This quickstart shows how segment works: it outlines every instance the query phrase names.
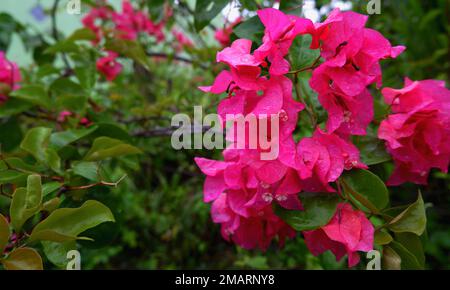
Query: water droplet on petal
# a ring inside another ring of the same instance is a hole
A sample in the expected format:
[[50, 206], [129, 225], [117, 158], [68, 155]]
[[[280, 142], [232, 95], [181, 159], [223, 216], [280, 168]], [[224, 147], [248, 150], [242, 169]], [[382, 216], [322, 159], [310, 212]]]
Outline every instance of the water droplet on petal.
[[265, 202], [269, 203], [273, 201], [273, 197], [271, 193], [267, 192], [265, 193], [263, 193], [262, 198]]

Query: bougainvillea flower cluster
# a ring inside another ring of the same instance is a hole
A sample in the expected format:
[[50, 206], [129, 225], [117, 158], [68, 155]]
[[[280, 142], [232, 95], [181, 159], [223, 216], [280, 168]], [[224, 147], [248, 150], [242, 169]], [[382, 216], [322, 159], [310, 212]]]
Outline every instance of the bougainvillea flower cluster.
[[380, 87], [382, 83], [381, 72], [379, 61], [383, 59], [396, 57], [406, 48], [402, 46], [394, 47], [378, 32], [365, 27], [367, 16], [352, 12], [341, 12], [337, 9], [332, 11], [329, 17], [324, 23], [317, 24], [313, 33], [313, 39], [312, 48], [320, 48], [322, 57], [325, 61], [315, 70], [309, 84], [318, 94], [319, 101], [328, 113], [329, 117], [326, 126], [327, 130], [345, 135], [366, 135], [366, 129], [373, 118], [373, 109], [372, 98], [367, 88], [370, 84], [375, 83]]
[[[265, 250], [276, 237], [282, 245], [286, 239], [295, 235], [295, 231], [275, 214], [272, 207], [275, 203], [288, 210], [303, 210], [301, 192], [327, 192], [340, 195], [340, 187], [335, 184], [346, 170], [369, 168], [361, 161], [359, 149], [352, 143], [351, 135], [366, 135], [367, 126], [373, 121], [374, 109], [369, 86], [373, 84], [380, 89], [382, 82], [381, 59], [395, 58], [406, 49], [402, 46], [393, 46], [379, 32], [365, 27], [367, 16], [352, 12], [333, 10], [324, 22], [315, 24], [306, 19], [286, 14], [276, 9], [270, 8], [256, 12], [265, 29], [261, 45], [252, 50], [252, 40], [238, 39], [217, 54], [216, 60], [229, 68], [220, 72], [211, 86], [198, 87], [203, 91], [218, 94], [227, 92], [228, 96], [218, 104], [218, 113], [222, 120], [228, 120], [229, 116], [254, 114], [260, 121], [270, 115], [278, 115], [280, 123], [279, 136], [269, 136], [276, 139], [279, 153], [275, 160], [263, 160], [259, 154], [262, 148], [236, 148], [234, 135], [227, 139], [233, 143], [223, 151], [224, 161], [195, 158], [196, 163], [207, 177], [204, 186], [204, 201], [213, 203], [211, 212], [214, 223], [220, 223], [223, 237], [247, 249], [259, 248]], [[446, 172], [449, 161], [450, 96], [443, 83], [436, 81], [413, 82], [408, 80], [404, 89], [396, 90], [387, 88], [382, 91], [387, 103], [392, 106], [393, 113], [380, 126], [379, 137], [385, 140], [396, 164], [396, 169], [390, 180], [391, 185], [409, 181], [424, 183], [430, 168], [436, 167]], [[350, 268], [359, 262], [358, 251], [368, 252], [373, 249], [374, 227], [362, 211], [354, 209], [350, 203], [341, 202], [337, 207], [335, 214], [325, 226], [303, 232], [307, 246], [315, 256], [329, 249], [339, 261], [346, 254]], [[291, 69], [287, 56], [294, 39], [306, 34], [312, 35], [311, 49], [320, 49], [320, 56], [323, 61], [316, 60], [310, 69], [313, 70], [309, 86], [318, 93], [318, 100], [329, 114], [324, 129], [314, 127], [312, 137], [305, 137], [296, 143], [292, 135], [297, 126], [298, 114], [306, 107], [292, 98], [293, 83], [287, 75]], [[224, 37], [219, 41], [225, 45], [228, 40]], [[248, 141], [249, 132], [245, 131]]]
[[224, 47], [228, 46], [230, 43], [230, 37], [232, 33], [234, 27], [242, 21], [242, 17], [238, 17], [237, 19], [230, 23], [226, 23], [224, 27], [216, 30], [214, 36], [217, 41]]
[[385, 140], [388, 152], [392, 155], [395, 165], [395, 169], [388, 182], [389, 185], [398, 185], [407, 181], [425, 185], [431, 168], [437, 168], [444, 172], [448, 171], [450, 159], [450, 90], [446, 89], [444, 82], [435, 80], [413, 81], [406, 79], [404, 88], [400, 89], [385, 88], [382, 92], [386, 102], [391, 106], [393, 114], [389, 115], [381, 124], [379, 130], [379, 138]]
[[0, 104], [6, 101], [8, 97], [8, 93], [19, 88], [18, 84], [21, 80], [21, 74], [17, 64], [8, 60], [5, 55], [4, 52], [0, 51]]
[[118, 54], [112, 51], [108, 51], [106, 56], [101, 58], [97, 60], [96, 65], [98, 71], [105, 76], [108, 81], [112, 81], [119, 75], [122, 70], [123, 66], [116, 60], [118, 56]]
[[91, 9], [90, 11], [82, 20], [83, 25], [95, 33], [96, 37], [94, 43], [99, 43], [103, 36], [104, 30], [102, 27], [101, 22], [111, 21], [114, 27], [112, 31], [116, 37], [127, 40], [134, 40], [138, 37], [139, 33], [145, 33], [156, 38], [158, 42], [165, 39], [163, 31], [164, 21], [159, 23], [155, 23], [150, 19], [146, 13], [134, 9], [132, 5], [128, 0], [124, 0], [122, 3], [122, 12], [117, 12], [108, 6], [106, 6], [106, 0], [103, 6]]
[[[93, 43], [97, 45], [101, 42], [103, 38], [108, 32], [112, 32], [112, 36], [120, 39], [133, 41], [137, 39], [138, 35], [142, 33], [152, 36], [159, 42], [163, 41], [165, 37], [163, 30], [165, 23], [165, 18], [158, 23], [154, 23], [145, 12], [134, 9], [129, 0], [122, 0], [122, 12], [115, 11], [104, 1], [102, 5], [92, 9], [82, 20], [84, 27], [92, 31], [95, 35]], [[105, 76], [108, 81], [113, 81], [122, 70], [122, 65], [116, 61], [118, 54], [111, 51], [107, 51], [108, 56], [98, 59], [97, 64], [98, 71]], [[179, 43], [178, 50], [193, 44], [185, 36], [177, 34], [178, 42]], [[166, 9], [166, 17], [171, 14], [171, 9]], [[112, 29], [107, 25], [112, 24]]]

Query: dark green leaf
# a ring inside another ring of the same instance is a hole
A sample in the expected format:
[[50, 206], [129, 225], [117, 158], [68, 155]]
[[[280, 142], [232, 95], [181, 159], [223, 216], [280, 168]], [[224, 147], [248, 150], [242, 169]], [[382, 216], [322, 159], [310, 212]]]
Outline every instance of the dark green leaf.
[[1, 214], [0, 215], [0, 253], [3, 253], [4, 248], [5, 248], [8, 243], [10, 235], [10, 231], [9, 224], [5, 217]]
[[100, 202], [89, 200], [84, 203], [80, 208], [67, 208], [57, 209], [51, 213], [48, 217], [37, 225], [36, 225], [31, 234], [30, 239], [31, 241], [40, 240], [44, 240], [58, 242], [63, 242], [78, 239], [87, 239], [82, 237], [78, 237], [79, 234], [104, 222], [115, 222], [114, 218], [110, 210]]
[[254, 16], [239, 24], [233, 29], [233, 33], [239, 38], [242, 38], [251, 40], [257, 43], [261, 42], [261, 39], [264, 32], [264, 27], [260, 20], [258, 16]]
[[316, 229], [327, 224], [331, 219], [335, 213], [339, 198], [336, 194], [318, 193], [301, 193], [301, 199], [304, 209], [303, 211], [287, 210], [280, 207], [276, 207], [276, 214], [297, 231], [311, 230]]
[[69, 130], [62, 132], [53, 133], [50, 138], [50, 142], [52, 147], [56, 150], [58, 150], [74, 142], [84, 138], [94, 132], [97, 128], [96, 126], [89, 127], [91, 128], [75, 129]]
[[389, 228], [391, 231], [399, 233], [408, 232], [413, 233], [419, 236], [422, 235], [426, 227], [426, 216], [424, 203], [420, 192], [417, 201], [412, 204], [391, 221], [390, 220]]
[[230, 1], [226, 0], [218, 0], [214, 1], [204, 0], [197, 0], [194, 13], [194, 25], [196, 30], [199, 31], [205, 27], [221, 12]]
[[356, 169], [345, 173], [343, 176], [344, 184], [347, 190], [351, 195], [365, 206], [369, 207], [372, 211], [375, 209], [380, 210], [384, 208], [388, 205], [389, 201], [389, 194], [386, 186], [382, 180], [377, 176], [371, 172], [367, 170]]
[[13, 91], [10, 95], [11, 97], [16, 98], [27, 101], [33, 104], [41, 106], [47, 108], [51, 108], [52, 105], [50, 100], [44, 87], [40, 85], [26, 85], [17, 90]]
[[114, 139], [106, 137], [100, 137], [94, 140], [93, 145], [89, 151], [86, 155], [84, 159], [86, 161], [97, 161], [107, 159], [112, 157], [116, 157], [126, 155], [141, 154], [142, 152], [137, 148], [131, 145], [123, 143], [121, 140]]

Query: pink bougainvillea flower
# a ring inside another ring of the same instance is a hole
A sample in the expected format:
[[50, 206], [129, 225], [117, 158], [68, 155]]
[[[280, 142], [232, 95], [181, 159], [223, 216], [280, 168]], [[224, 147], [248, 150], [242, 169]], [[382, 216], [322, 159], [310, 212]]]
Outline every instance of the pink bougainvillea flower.
[[351, 143], [332, 133], [327, 134], [317, 129], [312, 137], [308, 138], [303, 138], [299, 143], [297, 147], [297, 167], [299, 175], [301, 179], [301, 184], [305, 191], [316, 192], [321, 192], [323, 191], [332, 192], [336, 191], [328, 183], [336, 181], [341, 175], [344, 170], [350, 170], [353, 168], [367, 168], [367, 166], [361, 162], [358, 149]]
[[97, 60], [96, 65], [98, 71], [105, 76], [108, 81], [112, 81], [119, 75], [122, 70], [122, 65], [116, 60], [118, 56], [118, 54], [117, 53], [112, 51], [108, 51], [106, 56], [101, 58]]
[[346, 203], [340, 203], [335, 214], [328, 224], [319, 229], [310, 231], [304, 231], [305, 242], [312, 254], [316, 256], [328, 250], [330, 250], [336, 257], [337, 262], [346, 254], [348, 255], [348, 266], [352, 267], [359, 263], [360, 258], [357, 252], [360, 251], [367, 252], [373, 249], [374, 233], [374, 228], [363, 212], [357, 210], [353, 210], [350, 204]]
[[314, 70], [313, 75], [310, 81], [311, 88], [318, 92], [318, 99], [328, 113], [327, 129], [330, 133], [336, 131], [345, 135], [365, 135], [367, 126], [373, 119], [373, 100], [366, 86], [370, 81], [369, 77], [355, 70], [352, 66], [348, 66], [341, 68], [329, 67], [326, 63]]
[[158, 41], [162, 41], [164, 38], [164, 34], [162, 33], [162, 29], [163, 23], [155, 24], [149, 19], [148, 15], [143, 12], [139, 11], [135, 11], [132, 5], [128, 0], [124, 0], [122, 3], [122, 12], [113, 12], [112, 19], [116, 26], [116, 30], [120, 38], [130, 40], [135, 40], [140, 32], [144, 32], [150, 35], [155, 36]]
[[420, 184], [426, 184], [428, 175], [431, 168], [438, 168], [444, 172], [448, 171], [450, 160], [450, 91], [444, 87], [443, 82], [430, 80], [415, 82], [406, 79], [406, 87], [399, 90], [388, 88], [383, 90], [386, 102], [391, 105], [395, 114], [389, 115], [380, 125], [378, 134], [379, 138], [385, 140], [387, 149], [394, 159], [395, 169], [388, 182], [389, 185], [398, 185], [408, 181]]
[[236, 20], [229, 24], [225, 24], [225, 25], [221, 30], [220, 28], [216, 30], [214, 36], [217, 41], [224, 47], [228, 46], [230, 43], [230, 37], [232, 33], [234, 27], [242, 21], [242, 17], [238, 17]]
[[235, 212], [227, 194], [221, 194], [213, 203], [211, 211], [213, 222], [221, 224], [221, 232], [224, 239], [228, 241], [232, 241], [238, 245], [245, 249], [257, 249], [266, 250], [274, 238], [278, 236], [279, 244], [283, 245], [286, 238], [291, 238], [295, 236], [295, 231], [273, 213], [271, 205], [252, 213], [248, 217], [244, 217]]
[[90, 29], [96, 36], [95, 40], [93, 40], [93, 44], [98, 44], [100, 42], [103, 35], [102, 30], [98, 22], [100, 20], [107, 20], [111, 18], [113, 11], [109, 8], [105, 6], [99, 6], [98, 8], [94, 8], [90, 10], [88, 14], [87, 13], [85, 17], [83, 17], [82, 22], [84, 27]]
[[231, 47], [228, 47], [218, 53], [216, 59], [217, 62], [221, 62], [227, 64], [230, 68], [232, 77], [237, 86], [245, 90], [259, 90], [261, 86], [259, 83], [261, 70], [260, 65], [265, 65], [265, 62], [261, 59], [259, 59], [251, 54], [252, 41], [245, 39], [238, 39], [232, 43]]
[[431, 80], [413, 81], [407, 78], [406, 77], [404, 88], [400, 89], [388, 88], [384, 88], [382, 91], [385, 101], [391, 108], [394, 113], [407, 113], [413, 110], [417, 107], [433, 103], [445, 104], [448, 103], [450, 98], [449, 91], [445, 86], [445, 81]]
[[8, 94], [10, 91], [18, 89], [19, 87], [18, 83], [22, 80], [21, 73], [17, 64], [8, 60], [5, 55], [4, 52], [0, 51], [0, 104], [7, 100]]
[[177, 52], [181, 52], [184, 48], [190, 48], [194, 46], [194, 45], [191, 39], [188, 37], [182, 32], [176, 29], [174, 29], [173, 28], [172, 33], [176, 40], [175, 44], [174, 42], [175, 49]]
[[268, 8], [257, 11], [258, 15], [265, 28], [265, 34], [263, 38], [263, 43], [254, 53], [257, 58], [262, 59], [267, 58], [271, 64], [268, 72], [272, 75], [281, 75], [285, 74], [289, 71], [290, 65], [284, 57], [289, 51], [289, 49], [294, 39], [298, 35], [308, 33], [313, 29], [313, 25], [310, 20], [290, 15], [285, 14], [279, 10], [272, 8]]
[[72, 116], [73, 114], [72, 112], [65, 110], [66, 111], [61, 111], [58, 116], [57, 119], [57, 120], [59, 123], [63, 123], [67, 121], [68, 117]]

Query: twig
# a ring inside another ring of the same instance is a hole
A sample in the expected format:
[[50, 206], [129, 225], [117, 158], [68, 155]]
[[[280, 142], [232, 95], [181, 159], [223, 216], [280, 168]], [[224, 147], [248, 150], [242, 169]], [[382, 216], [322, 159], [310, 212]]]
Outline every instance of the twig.
[[202, 69], [206, 69], [209, 68], [205, 65], [201, 63], [198, 63], [191, 59], [177, 55], [170, 55], [165, 53], [147, 52], [147, 55], [151, 57], [160, 57], [168, 59], [171, 59], [179, 61], [190, 64], [198, 64]]
[[89, 189], [98, 186], [106, 186], [117, 187], [127, 176], [127, 174], [125, 174], [116, 182], [111, 182], [101, 181], [96, 183], [83, 186], [66, 187], [64, 190], [66, 193], [67, 191], [84, 190]]

